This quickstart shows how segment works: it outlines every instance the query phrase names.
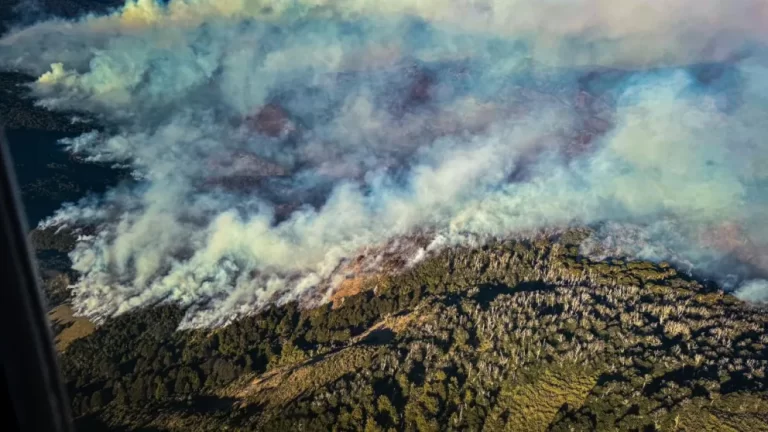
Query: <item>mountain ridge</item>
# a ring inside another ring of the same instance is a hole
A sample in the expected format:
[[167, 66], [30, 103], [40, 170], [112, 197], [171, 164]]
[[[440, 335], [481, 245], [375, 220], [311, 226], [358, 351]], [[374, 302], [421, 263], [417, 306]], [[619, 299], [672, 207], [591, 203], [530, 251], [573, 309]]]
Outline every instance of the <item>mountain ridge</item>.
[[[695, 425], [713, 430], [766, 430], [768, 424], [760, 409], [765, 406], [767, 342], [764, 311], [688, 277], [663, 264], [617, 260], [594, 262], [577, 255], [580, 235], [502, 242], [475, 249], [451, 249], [388, 279], [375, 290], [348, 296], [342, 305], [303, 309], [292, 303], [268, 309], [219, 329], [175, 331], [183, 311], [170, 305], [112, 318], [90, 336], [74, 341], [62, 355], [63, 367], [81, 428], [118, 427], [147, 430], [279, 430], [389, 430], [570, 430], [690, 430]], [[702, 409], [709, 417], [696, 415]]]

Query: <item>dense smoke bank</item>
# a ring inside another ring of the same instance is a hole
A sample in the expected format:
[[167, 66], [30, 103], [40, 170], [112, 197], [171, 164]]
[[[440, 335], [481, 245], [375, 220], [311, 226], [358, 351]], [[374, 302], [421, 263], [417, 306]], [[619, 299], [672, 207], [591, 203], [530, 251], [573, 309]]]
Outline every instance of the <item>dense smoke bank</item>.
[[172, 0], [164, 6], [149, 0], [138, 0], [107, 16], [88, 16], [76, 22], [48, 21], [9, 33], [0, 40], [0, 65], [39, 75], [32, 91], [45, 107], [90, 111], [108, 125], [105, 132], [93, 132], [62, 142], [73, 154], [134, 169], [136, 181], [64, 207], [43, 226], [91, 226], [70, 256], [81, 277], [74, 287], [77, 311], [93, 317], [105, 317], [164, 300], [189, 305], [186, 326], [217, 325], [269, 303], [329, 294], [346, 264], [361, 253], [396, 247], [399, 239], [418, 238], [419, 248], [407, 247], [407, 263], [441, 247], [551, 228], [593, 225], [596, 231], [583, 247], [590, 256], [626, 255], [642, 259], [667, 260], [738, 290], [743, 298], [761, 301], [768, 297], [763, 277], [768, 270], [768, 141], [768, 53], [765, 49], [768, 8], [761, 0], [716, 1], [612, 2], [599, 0], [530, 2], [435, 0], [429, 2]]

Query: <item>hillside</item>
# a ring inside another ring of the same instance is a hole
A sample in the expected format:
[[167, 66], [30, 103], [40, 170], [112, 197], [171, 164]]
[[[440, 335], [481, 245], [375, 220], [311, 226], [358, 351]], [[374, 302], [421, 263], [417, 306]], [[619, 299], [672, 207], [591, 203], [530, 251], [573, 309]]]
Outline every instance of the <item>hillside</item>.
[[[746, 303], [671, 264], [624, 259], [669, 247], [668, 260], [707, 270], [718, 281], [764, 277], [768, 265], [766, 147], [768, 100], [764, 15], [747, 0], [727, 8], [717, 1], [649, 7], [642, 2], [615, 8], [601, 1], [524, 7], [503, 2], [354, 2], [309, 1], [123, 0], [0, 0], [0, 33], [38, 21], [38, 25], [0, 40], [0, 126], [8, 138], [38, 260], [61, 366], [78, 431], [603, 431], [768, 431], [768, 318], [764, 305]], [[585, 240], [609, 224], [638, 223], [625, 238], [589, 249]], [[423, 233], [456, 233], [464, 246], [428, 248], [458, 240]], [[549, 228], [593, 226], [544, 235]], [[197, 308], [214, 318], [190, 320]], [[473, 247], [483, 239], [518, 236]], [[323, 305], [313, 302], [335, 287]], [[28, 84], [39, 79], [35, 100]]]
[[768, 430], [765, 367], [768, 350], [765, 311], [745, 304], [729, 295], [682, 275], [667, 265], [625, 261], [593, 262], [577, 255], [583, 232], [576, 231], [557, 237], [495, 243], [480, 249], [450, 249], [396, 276], [383, 277], [362, 292], [344, 299], [341, 305], [302, 310], [291, 302], [213, 331], [197, 330], [175, 331], [184, 311], [164, 305], [110, 319], [93, 333], [70, 344], [61, 359], [79, 430], [154, 430], [159, 431], [300, 430]]

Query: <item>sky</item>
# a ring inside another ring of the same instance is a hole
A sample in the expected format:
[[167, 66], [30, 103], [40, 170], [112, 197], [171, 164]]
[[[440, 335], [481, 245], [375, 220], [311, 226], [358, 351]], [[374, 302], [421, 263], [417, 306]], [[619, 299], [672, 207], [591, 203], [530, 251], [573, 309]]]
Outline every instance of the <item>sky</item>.
[[56, 110], [87, 112], [106, 127], [59, 143], [76, 156], [132, 169], [135, 180], [66, 205], [41, 225], [45, 227], [91, 227], [70, 255], [80, 278], [73, 284], [75, 311], [98, 320], [163, 301], [188, 306], [184, 327], [218, 326], [273, 302], [329, 297], [347, 260], [402, 238], [429, 237], [425, 252], [543, 230], [589, 225], [595, 229], [581, 251], [595, 258], [616, 255], [670, 262], [685, 270], [712, 279], [751, 302], [768, 300], [768, 221], [765, 217], [768, 198], [768, 50], [768, 2], [761, 0], [684, 0], [611, 2], [606, 0], [430, 0], [426, 1], [320, 0], [169, 0], [137, 0], [108, 14], [67, 21], [53, 19], [15, 28], [0, 38], [0, 68], [26, 71], [38, 78], [29, 88], [40, 105]]

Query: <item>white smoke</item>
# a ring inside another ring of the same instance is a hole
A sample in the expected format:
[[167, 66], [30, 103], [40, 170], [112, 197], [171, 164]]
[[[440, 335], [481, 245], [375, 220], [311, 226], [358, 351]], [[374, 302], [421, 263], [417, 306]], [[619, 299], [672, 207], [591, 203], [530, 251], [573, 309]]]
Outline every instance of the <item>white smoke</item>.
[[768, 302], [768, 280], [759, 279], [757, 280], [750, 280], [743, 283], [734, 293], [735, 296], [745, 301], [757, 303], [764, 303]]
[[[673, 259], [694, 269], [728, 274], [718, 265], [729, 256], [765, 272], [768, 234], [763, 216], [768, 198], [768, 122], [768, 68], [763, 48], [768, 12], [761, 1], [670, 1], [662, 8], [646, 2], [630, 5], [598, 0], [527, 2], [436, 0], [427, 2], [174, 0], [166, 7], [140, 0], [109, 16], [40, 23], [0, 38], [0, 65], [23, 69], [40, 76], [32, 90], [45, 107], [84, 110], [102, 118], [107, 130], [63, 141], [68, 150], [89, 159], [132, 167], [138, 180], [64, 208], [44, 224], [96, 227], [92, 235], [82, 237], [70, 257], [81, 276], [74, 288], [76, 309], [92, 317], [104, 317], [165, 300], [190, 306], [184, 326], [217, 325], [269, 303], [301, 298], [329, 280], [342, 262], [364, 248], [420, 232], [431, 232], [442, 246], [543, 228], [602, 223], [604, 229], [587, 252], [611, 250], [647, 259]], [[735, 245], [704, 235], [734, 223], [745, 240]], [[701, 80], [694, 68], [705, 60], [716, 73], [709, 83]]]

